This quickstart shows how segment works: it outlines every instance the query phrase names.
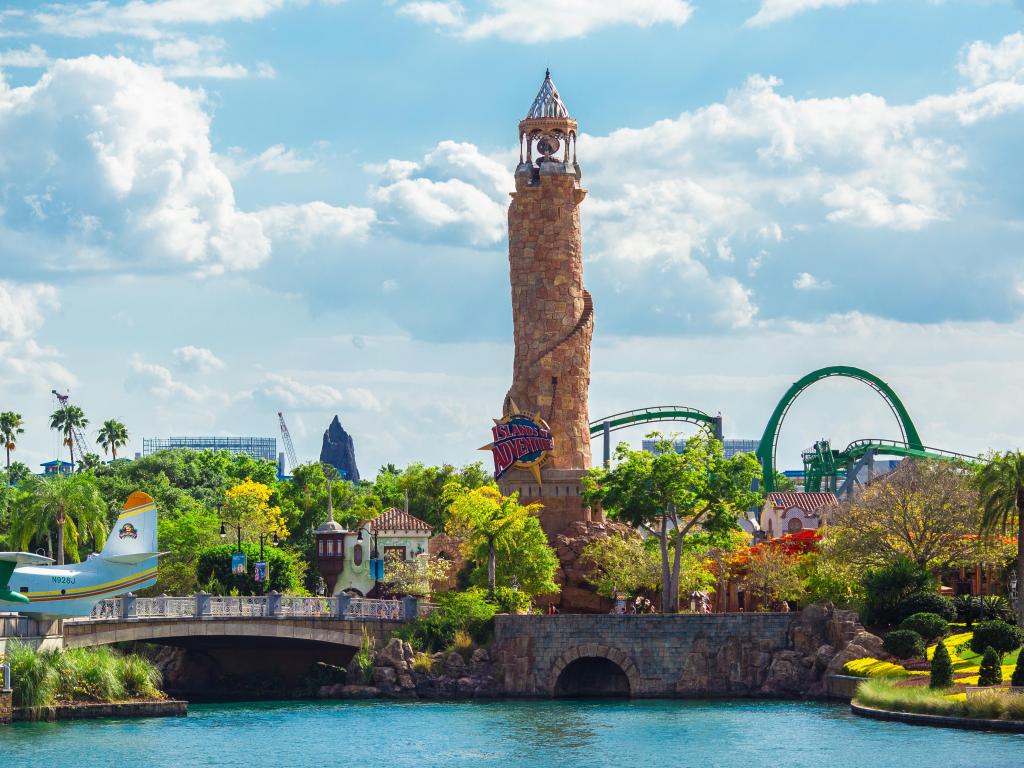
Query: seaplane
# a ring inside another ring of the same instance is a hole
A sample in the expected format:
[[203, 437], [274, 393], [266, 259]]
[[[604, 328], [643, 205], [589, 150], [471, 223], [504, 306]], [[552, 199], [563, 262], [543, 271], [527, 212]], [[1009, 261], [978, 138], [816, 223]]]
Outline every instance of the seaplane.
[[101, 552], [92, 554], [83, 562], [63, 565], [52, 565], [52, 558], [25, 552], [0, 552], [0, 611], [14, 612], [38, 618], [61, 618], [89, 616], [96, 604], [101, 600], [154, 585], [157, 577], [157, 506], [148, 494], [136, 491], [130, 494]]

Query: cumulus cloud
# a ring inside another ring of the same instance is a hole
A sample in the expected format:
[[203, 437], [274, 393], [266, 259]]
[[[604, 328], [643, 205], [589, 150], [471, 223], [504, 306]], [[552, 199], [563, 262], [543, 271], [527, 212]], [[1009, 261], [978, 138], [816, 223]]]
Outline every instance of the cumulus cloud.
[[811, 10], [816, 10], [824, 8], [839, 8], [857, 4], [873, 3], [877, 0], [761, 0], [761, 4], [757, 12], [745, 22], [746, 26], [752, 27], [765, 26]]
[[400, 4], [398, 12], [421, 23], [434, 25], [467, 40], [477, 40], [496, 37], [517, 42], [536, 43], [582, 37], [593, 31], [609, 27], [648, 27], [658, 24], [669, 24], [677, 27], [687, 23], [693, 12], [693, 5], [687, 0], [549, 0], [542, 8], [516, 0], [488, 0], [465, 5], [455, 0], [419, 0]]
[[431, 241], [441, 240], [477, 246], [493, 245], [505, 237], [505, 201], [512, 184], [511, 174], [502, 163], [481, 153], [475, 145], [443, 140], [419, 162], [393, 160], [372, 169], [382, 174], [382, 181], [370, 192], [385, 229], [398, 237]]
[[172, 353], [176, 360], [178, 367], [184, 371], [206, 374], [224, 368], [225, 364], [208, 348], [187, 345], [174, 349]]
[[35, 68], [48, 66], [50, 60], [46, 51], [36, 44], [32, 44], [26, 49], [16, 49], [0, 50], [0, 68]]
[[318, 243], [365, 239], [376, 219], [376, 213], [371, 209], [352, 206], [344, 207], [333, 206], [321, 201], [302, 204], [291, 204], [274, 206], [259, 211], [257, 215], [266, 233], [276, 241], [295, 244], [302, 248], [309, 248]]
[[213, 160], [203, 93], [168, 82], [158, 70], [121, 58], [92, 56], [55, 62], [35, 85], [10, 89], [0, 79], [0, 162], [5, 182], [0, 194], [0, 232], [11, 268], [32, 272], [171, 271], [211, 274], [254, 268], [269, 257], [270, 245], [256, 216], [238, 210], [230, 182]]
[[800, 272], [793, 281], [793, 287], [798, 290], [817, 290], [831, 288], [831, 282], [824, 280], [820, 280], [810, 273], [806, 272]]
[[994, 45], [983, 41], [975, 41], [968, 46], [963, 53], [958, 68], [961, 74], [976, 86], [980, 86], [999, 81], [1011, 80], [1024, 81], [1024, 34], [1017, 32], [1007, 36]]
[[310, 409], [330, 409], [344, 407], [361, 410], [378, 411], [382, 408], [380, 402], [370, 390], [362, 387], [347, 388], [344, 392], [333, 386], [321, 383], [307, 383], [290, 376], [278, 374], [268, 374], [264, 383], [257, 391], [258, 396], [276, 403], [283, 403], [287, 408]]
[[165, 366], [148, 362], [136, 353], [129, 363], [130, 374], [125, 383], [127, 391], [142, 391], [162, 400], [180, 400], [192, 403], [198, 403], [213, 393], [209, 390], [201, 391], [175, 379], [170, 370]]
[[225, 45], [224, 39], [211, 36], [206, 36], [194, 39], [183, 37], [163, 39], [154, 44], [152, 50], [152, 58], [168, 78], [240, 79], [254, 75], [264, 78], [272, 78], [276, 74], [272, 66], [261, 62], [252, 73], [245, 65], [225, 63], [222, 58]]
[[260, 172], [284, 175], [304, 173], [313, 170], [318, 163], [314, 158], [302, 156], [298, 151], [282, 144], [275, 144], [255, 156], [247, 157], [241, 148], [232, 147], [227, 154], [216, 157], [218, 165], [233, 181], [255, 172]]

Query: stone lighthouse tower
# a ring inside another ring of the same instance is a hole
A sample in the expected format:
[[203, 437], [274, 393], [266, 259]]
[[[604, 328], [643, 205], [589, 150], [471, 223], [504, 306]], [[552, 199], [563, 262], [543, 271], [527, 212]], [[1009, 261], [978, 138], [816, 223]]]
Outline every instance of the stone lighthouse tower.
[[540, 519], [551, 538], [575, 520], [590, 520], [590, 511], [581, 504], [578, 482], [591, 463], [588, 405], [590, 354], [594, 320], [592, 298], [583, 285], [582, 238], [579, 206], [586, 195], [576, 157], [577, 123], [570, 115], [548, 72], [526, 118], [519, 123], [520, 161], [515, 172], [515, 187], [508, 213], [510, 274], [515, 346], [513, 381], [503, 404], [505, 418], [516, 412], [540, 417], [549, 427], [554, 446], [540, 473], [515, 468], [498, 478], [502, 493], [519, 492], [523, 503], [541, 502], [545, 506]]

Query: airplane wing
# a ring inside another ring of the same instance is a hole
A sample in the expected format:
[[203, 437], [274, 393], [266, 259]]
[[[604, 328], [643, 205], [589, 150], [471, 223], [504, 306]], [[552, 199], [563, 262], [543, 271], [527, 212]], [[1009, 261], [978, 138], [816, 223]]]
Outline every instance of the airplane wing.
[[0, 552], [0, 600], [9, 602], [28, 603], [29, 599], [27, 596], [11, 591], [9, 587], [9, 580], [17, 565], [46, 565], [53, 562], [52, 558], [25, 552]]

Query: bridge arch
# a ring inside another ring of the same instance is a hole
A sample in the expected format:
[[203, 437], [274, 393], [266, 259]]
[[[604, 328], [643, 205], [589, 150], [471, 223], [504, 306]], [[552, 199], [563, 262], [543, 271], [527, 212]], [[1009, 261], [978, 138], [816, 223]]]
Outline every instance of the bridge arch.
[[[617, 648], [596, 644], [587, 644], [569, 647], [557, 657], [552, 665], [548, 687], [551, 697], [582, 695], [615, 695], [636, 696], [641, 689], [641, 680], [636, 664], [630, 656]], [[613, 686], [609, 689], [580, 690], [580, 676], [589, 674], [607, 675]], [[621, 686], [615, 684], [615, 678], [618, 674], [624, 678]]]
[[896, 393], [888, 384], [877, 376], [863, 369], [851, 366], [827, 366], [811, 372], [792, 384], [777, 405], [766, 426], [757, 451], [763, 472], [762, 486], [767, 493], [775, 490], [776, 454], [777, 444], [783, 421], [792, 404], [803, 391], [818, 381], [834, 377], [850, 378], [865, 383], [884, 399], [896, 418], [903, 436], [903, 442], [913, 449], [923, 449], [923, 444], [909, 413]]

